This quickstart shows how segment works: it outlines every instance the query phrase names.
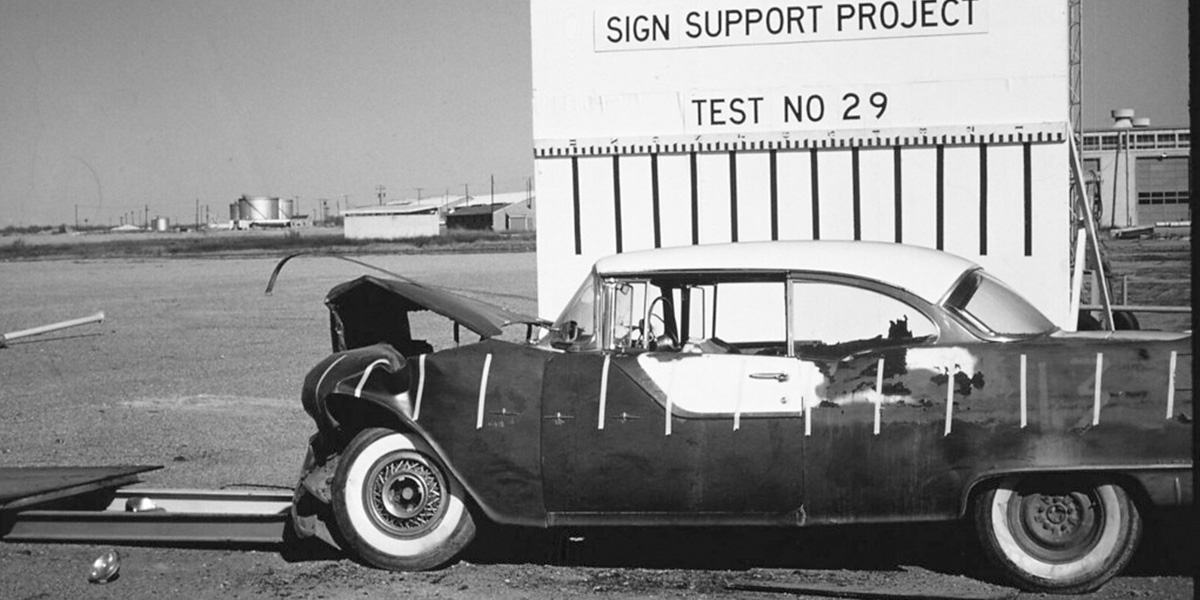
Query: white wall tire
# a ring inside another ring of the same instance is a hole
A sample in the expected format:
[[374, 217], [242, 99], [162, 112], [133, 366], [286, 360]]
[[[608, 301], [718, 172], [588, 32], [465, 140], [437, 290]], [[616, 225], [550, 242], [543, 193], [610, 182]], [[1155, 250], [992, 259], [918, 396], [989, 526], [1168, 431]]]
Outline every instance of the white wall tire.
[[386, 429], [372, 428], [359, 433], [346, 447], [333, 480], [333, 511], [338, 530], [346, 545], [366, 563], [389, 570], [408, 571], [435, 568], [453, 559], [474, 537], [475, 525], [465, 503], [463, 489], [437, 460], [433, 452], [418, 438]]
[[1136, 506], [1120, 486], [1084, 477], [1056, 475], [1006, 479], [980, 496], [975, 506], [975, 525], [985, 554], [1011, 582], [1026, 591], [1057, 593], [1084, 593], [1097, 589], [1123, 569], [1132, 558], [1141, 534], [1141, 521]]

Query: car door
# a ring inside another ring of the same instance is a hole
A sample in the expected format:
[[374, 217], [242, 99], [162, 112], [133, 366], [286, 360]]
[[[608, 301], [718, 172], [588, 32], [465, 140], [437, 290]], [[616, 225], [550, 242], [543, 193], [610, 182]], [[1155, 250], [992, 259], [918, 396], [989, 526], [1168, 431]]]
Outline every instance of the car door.
[[900, 516], [941, 515], [957, 506], [957, 475], [948, 460], [944, 431], [946, 385], [951, 376], [970, 389], [972, 355], [961, 348], [937, 345], [938, 327], [916, 299], [877, 284], [817, 277], [792, 281], [792, 325], [798, 355], [821, 364], [821, 375], [814, 388], [820, 402], [812, 412], [809, 435], [805, 436], [805, 472], [808, 514], [812, 522], [834, 522], [884, 520]]
[[[780, 279], [737, 293], [723, 289], [726, 310], [716, 310], [714, 301], [696, 313], [690, 327], [680, 327], [688, 317], [673, 307], [680, 304], [682, 290], [669, 291], [669, 330], [711, 337], [657, 344], [651, 349], [613, 345], [599, 353], [563, 353], [547, 364], [542, 436], [544, 487], [552, 524], [667, 522], [682, 524], [725, 522], [794, 524], [803, 517], [802, 437], [805, 398], [815, 398], [811, 383], [816, 377], [816, 366], [786, 355], [786, 284]], [[743, 315], [756, 311], [755, 324], [773, 321], [771, 339], [758, 339], [747, 351], [762, 352], [769, 341], [779, 355], [743, 353], [735, 343], [764, 335], [746, 330], [733, 315]], [[774, 296], [767, 308], [738, 305], [745, 296], [763, 296], [768, 289]], [[706, 344], [718, 332], [733, 339]], [[620, 319], [610, 319], [610, 326], [621, 328]], [[622, 339], [623, 331], [614, 331], [611, 339]]]

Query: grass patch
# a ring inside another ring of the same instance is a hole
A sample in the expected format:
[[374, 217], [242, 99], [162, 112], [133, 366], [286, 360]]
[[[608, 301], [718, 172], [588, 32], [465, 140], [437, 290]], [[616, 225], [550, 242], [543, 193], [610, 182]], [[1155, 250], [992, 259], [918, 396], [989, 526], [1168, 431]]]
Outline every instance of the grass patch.
[[338, 253], [430, 253], [527, 252], [535, 249], [535, 232], [503, 233], [477, 231], [451, 230], [442, 235], [418, 237], [400, 240], [348, 240], [339, 235], [321, 234], [307, 234], [300, 230], [288, 230], [277, 235], [240, 234], [236, 232], [218, 235], [182, 235], [176, 238], [156, 236], [139, 239], [135, 237], [109, 240], [81, 240], [69, 238], [48, 243], [29, 243], [23, 238], [17, 238], [11, 243], [0, 246], [0, 260], [31, 260], [61, 258], [81, 258], [194, 257], [240, 255], [279, 255], [302, 251]]

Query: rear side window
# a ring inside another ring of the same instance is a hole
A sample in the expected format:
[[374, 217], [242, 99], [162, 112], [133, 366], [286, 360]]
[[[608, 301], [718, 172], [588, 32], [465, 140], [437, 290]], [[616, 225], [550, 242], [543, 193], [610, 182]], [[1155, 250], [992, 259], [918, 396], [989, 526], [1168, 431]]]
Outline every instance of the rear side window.
[[949, 309], [982, 330], [994, 335], [1024, 337], [1046, 334], [1056, 329], [1055, 325], [1036, 308], [1016, 292], [983, 270], [976, 270], [965, 277], [947, 299], [946, 304]]
[[802, 281], [792, 283], [791, 291], [793, 340], [798, 355], [837, 358], [856, 352], [873, 348], [933, 339], [938, 333], [936, 325], [921, 312], [903, 301], [871, 289], [829, 282]]

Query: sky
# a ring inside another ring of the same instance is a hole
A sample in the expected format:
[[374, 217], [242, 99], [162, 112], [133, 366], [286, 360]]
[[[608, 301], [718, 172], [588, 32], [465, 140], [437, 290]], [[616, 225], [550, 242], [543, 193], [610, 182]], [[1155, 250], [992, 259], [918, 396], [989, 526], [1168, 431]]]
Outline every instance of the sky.
[[[174, 223], [193, 223], [197, 204], [214, 219], [227, 219], [229, 204], [244, 194], [297, 198], [300, 212], [313, 213], [322, 199], [335, 206], [376, 204], [381, 185], [388, 200], [454, 195], [523, 190], [533, 176], [529, 4], [522, 1], [297, 0], [0, 0], [0, 226], [102, 224], [162, 216]], [[1158, 126], [1189, 126], [1187, 0], [1083, 0], [1083, 122], [1085, 129], [1109, 127], [1112, 108], [1132, 108]]]

